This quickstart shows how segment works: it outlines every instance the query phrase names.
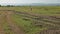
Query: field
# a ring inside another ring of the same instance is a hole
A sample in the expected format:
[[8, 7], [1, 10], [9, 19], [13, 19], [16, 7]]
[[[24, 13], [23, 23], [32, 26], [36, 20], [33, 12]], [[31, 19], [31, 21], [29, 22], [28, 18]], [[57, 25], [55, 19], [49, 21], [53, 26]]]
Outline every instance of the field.
[[[50, 34], [57, 34], [58, 33], [58, 34], [60, 34], [60, 6], [20, 6], [20, 7], [0, 7], [0, 34], [49, 34], [50, 33]], [[47, 31], [49, 31], [47, 32]], [[50, 32], [48, 33], [48, 32]], [[44, 32], [44, 33], [43, 33]], [[57, 33], [56, 33], [57, 32]]]

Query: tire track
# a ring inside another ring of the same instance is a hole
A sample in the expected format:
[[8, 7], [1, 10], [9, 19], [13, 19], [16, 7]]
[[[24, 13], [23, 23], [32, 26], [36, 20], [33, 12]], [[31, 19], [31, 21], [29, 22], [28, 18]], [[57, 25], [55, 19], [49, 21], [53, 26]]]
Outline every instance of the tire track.
[[5, 34], [3, 26], [4, 21], [3, 23], [3, 17], [4, 16], [0, 15], [0, 34]]
[[5, 11], [5, 16], [8, 24], [11, 29], [12, 32], [14, 32], [14, 34], [24, 34], [24, 32], [15, 24], [13, 22], [11, 18], [11, 16], [12, 12]]
[[1, 25], [0, 26], [0, 34], [5, 34], [5, 33]]

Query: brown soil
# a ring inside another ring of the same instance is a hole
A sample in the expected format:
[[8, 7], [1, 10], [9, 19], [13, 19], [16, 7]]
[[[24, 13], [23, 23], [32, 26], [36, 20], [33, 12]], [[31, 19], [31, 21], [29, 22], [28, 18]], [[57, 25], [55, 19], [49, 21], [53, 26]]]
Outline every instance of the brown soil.
[[[0, 15], [0, 34], [5, 34], [4, 30], [2, 24], [3, 26], [3, 21], [4, 19], [2, 17], [5, 17], [6, 22], [7, 20], [8, 26], [9, 26], [11, 31], [15, 34], [23, 34], [25, 33], [21, 30], [22, 29], [18, 27], [13, 21], [11, 17], [11, 15], [14, 13], [11, 11], [4, 11], [2, 13], [1, 12], [2, 16]], [[6, 34], [8, 34], [7, 32]], [[2, 20], [1, 21], [1, 19], [2, 19]]]
[[24, 34], [24, 32], [22, 32], [22, 30], [15, 24], [13, 22], [11, 18], [11, 14], [13, 14], [13, 12], [5, 12], [5, 15], [8, 23], [11, 29], [14, 33], [15, 34]]
[[[27, 13], [27, 12], [25, 13], [25, 12], [16, 12], [16, 11], [11, 11], [11, 10], [4, 10], [3, 14], [5, 16], [6, 20], [12, 32], [14, 32], [14, 34], [24, 34], [24, 32], [21, 30], [21, 28], [18, 27], [14, 22], [11, 17], [12, 14], [19, 14], [22, 15], [23, 17], [31, 18], [34, 22], [33, 22], [34, 24], [32, 24], [37, 26], [44, 26], [45, 28], [46, 26], [49, 27], [50, 30], [43, 30], [43, 31], [39, 32], [39, 34], [43, 33], [42, 34], [48, 34], [49, 31], [49, 34], [56, 34], [51, 32], [57, 32], [60, 33], [60, 16], [59, 15], [42, 15], [42, 14], [33, 14], [33, 13]], [[0, 28], [3, 33], [4, 34], [4, 31], [2, 26]], [[59, 30], [56, 30], [56, 28], [59, 29]], [[48, 19], [48, 20], [44, 20], [44, 19]], [[55, 29], [55, 30], [52, 30], [52, 29]], [[34, 18], [35, 16], [36, 18]], [[1, 23], [2, 23], [2, 20]], [[46, 23], [47, 22], [47, 23]], [[1, 24], [2, 25], [2, 24]], [[37, 24], [37, 25], [36, 25]], [[52, 28], [51, 27], [52, 27]], [[57, 27], [58, 27], [58, 28]], [[51, 28], [51, 29], [50, 28]], [[47, 31], [47, 32], [46, 31]]]
[[1, 25], [0, 26], [0, 34], [4, 34], [5, 33]]
[[5, 34], [5, 33], [3, 29], [3, 23], [1, 15], [0, 18], [0, 34]]

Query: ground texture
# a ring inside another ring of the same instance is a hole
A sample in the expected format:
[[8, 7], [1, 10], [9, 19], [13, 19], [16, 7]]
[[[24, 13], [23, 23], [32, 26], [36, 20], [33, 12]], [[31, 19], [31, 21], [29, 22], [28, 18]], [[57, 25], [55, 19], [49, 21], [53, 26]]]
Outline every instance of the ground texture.
[[14, 34], [24, 34], [24, 32], [15, 24], [14, 23], [11, 18], [11, 15], [14, 13], [11, 11], [1, 11], [0, 18], [0, 34], [11, 34], [9, 33], [5, 33], [3, 28], [4, 26], [3, 27], [4, 21], [5, 20], [8, 25], [10, 31]]
[[[11, 17], [13, 14], [18, 14], [21, 15], [22, 17], [24, 17], [24, 20], [28, 21], [30, 19], [31, 20], [34, 22], [30, 24], [33, 24], [34, 26], [36, 26], [36, 27], [41, 27], [41, 28], [46, 27], [47, 28], [46, 30], [43, 30], [41, 32], [37, 32], [36, 34], [57, 34], [57, 33], [60, 34], [60, 16], [59, 15], [43, 15], [43, 14], [33, 14], [33, 13], [27, 13], [27, 12], [17, 12], [17, 11], [13, 11], [13, 10], [0, 10], [0, 34], [25, 34], [25, 32], [22, 30], [22, 28], [19, 27], [18, 25], [15, 24], [15, 22], [13, 21], [12, 17]], [[8, 27], [8, 29], [6, 27]], [[8, 31], [6, 31], [7, 29]], [[29, 18], [29, 19], [26, 18]], [[7, 26], [5, 27], [5, 26]], [[4, 28], [5, 28], [5, 29]]]

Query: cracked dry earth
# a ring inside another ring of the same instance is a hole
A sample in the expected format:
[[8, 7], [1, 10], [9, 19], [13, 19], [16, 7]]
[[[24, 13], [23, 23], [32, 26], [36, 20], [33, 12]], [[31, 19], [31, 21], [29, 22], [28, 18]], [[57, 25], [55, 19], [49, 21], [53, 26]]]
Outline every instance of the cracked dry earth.
[[0, 11], [0, 34], [11, 34], [7, 32], [8, 33], [5, 32], [4, 27], [4, 23], [7, 23], [9, 27], [10, 32], [12, 32], [14, 34], [24, 34], [24, 33], [14, 22], [11, 17], [12, 14], [15, 14], [11, 11]]

